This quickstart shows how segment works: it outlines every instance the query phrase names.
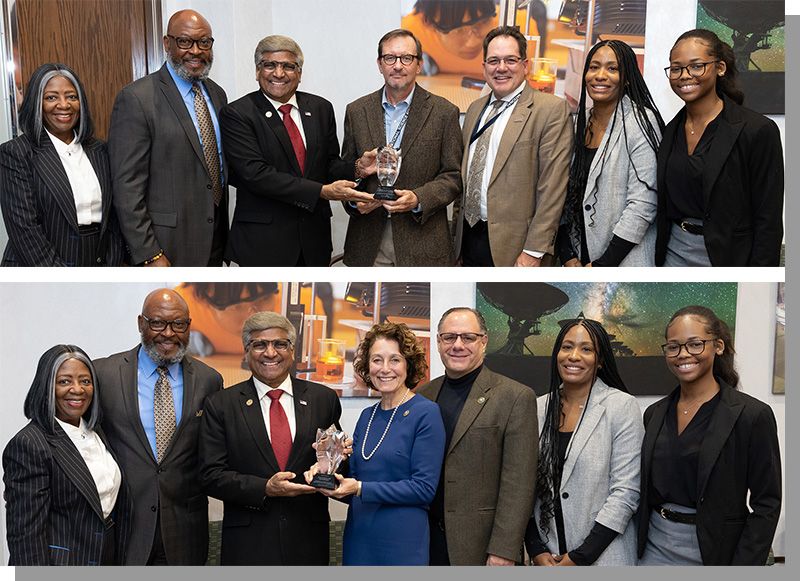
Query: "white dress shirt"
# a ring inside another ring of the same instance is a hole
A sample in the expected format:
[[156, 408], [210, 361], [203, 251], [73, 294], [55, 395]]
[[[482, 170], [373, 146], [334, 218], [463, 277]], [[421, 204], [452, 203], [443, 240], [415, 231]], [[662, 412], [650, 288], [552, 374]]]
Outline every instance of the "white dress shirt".
[[284, 392], [281, 396], [278, 401], [282, 406], [286, 414], [291, 434], [292, 441], [294, 441], [296, 430], [296, 423], [294, 409], [294, 401], [292, 387], [291, 378], [289, 375], [278, 388], [272, 388], [253, 376], [253, 380], [255, 385], [265, 424], [268, 436], [271, 440], [270, 420], [269, 411], [272, 400], [266, 394], [274, 389], [282, 389]]
[[121, 485], [121, 472], [117, 464], [96, 432], [89, 429], [82, 417], [78, 427], [55, 418], [77, 449], [84, 461], [95, 483], [99, 496], [104, 517], [108, 517], [114, 508]]
[[[297, 127], [307, 151], [308, 148], [300, 110], [299, 110], [295, 93], [291, 97], [286, 104], [291, 104], [292, 108], [290, 114], [291, 118]], [[281, 120], [283, 122], [283, 114], [278, 110], [284, 103], [274, 100], [261, 91], [265, 98], [272, 104]]]
[[[487, 193], [497, 152], [508, 122], [519, 101], [519, 98], [513, 106], [500, 108], [502, 112], [494, 123], [486, 155], [485, 167], [480, 188], [480, 218], [484, 221], [488, 220], [488, 210]], [[478, 121], [477, 128], [481, 128], [491, 118], [492, 110], [492, 103], [498, 99], [492, 93], [482, 116]], [[522, 93], [527, 81], [523, 81], [518, 88], [508, 95], [502, 98], [503, 101], [509, 102]], [[476, 145], [478, 141], [477, 139], [469, 145], [469, 155], [467, 168], [470, 168]], [[540, 258], [545, 254], [540, 252], [533, 249], [524, 249], [527, 254]]]
[[79, 225], [99, 224], [102, 219], [102, 191], [96, 174], [80, 143], [76, 143], [74, 136], [71, 143], [67, 144], [46, 130], [62, 163], [71, 187], [77, 214], [77, 220]]

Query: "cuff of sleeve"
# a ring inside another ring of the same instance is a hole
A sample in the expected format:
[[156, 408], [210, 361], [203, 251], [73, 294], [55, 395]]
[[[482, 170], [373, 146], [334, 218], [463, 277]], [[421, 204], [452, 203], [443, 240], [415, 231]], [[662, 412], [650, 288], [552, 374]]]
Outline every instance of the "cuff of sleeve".
[[523, 252], [535, 258], [541, 259], [545, 254], [544, 252], [528, 250], [523, 248]]

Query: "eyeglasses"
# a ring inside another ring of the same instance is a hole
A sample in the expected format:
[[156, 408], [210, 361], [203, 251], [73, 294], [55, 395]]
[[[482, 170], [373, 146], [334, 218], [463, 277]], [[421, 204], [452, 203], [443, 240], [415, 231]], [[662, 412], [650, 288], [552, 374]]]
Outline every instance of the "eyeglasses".
[[490, 57], [484, 61], [485, 65], [491, 67], [495, 67], [499, 66], [502, 61], [509, 67], [513, 67], [517, 65], [524, 60], [518, 56], [508, 56], [506, 57], [499, 58], [497, 57]]
[[170, 35], [165, 35], [174, 40], [179, 49], [186, 50], [190, 50], [195, 43], [200, 50], [210, 50], [212, 47], [215, 39], [211, 37], [206, 37], [199, 39], [194, 39], [187, 37], [177, 37]]
[[706, 343], [715, 341], [718, 339], [712, 338], [710, 339], [695, 339], [682, 343], [666, 343], [661, 346], [664, 355], [668, 357], [677, 357], [680, 353], [682, 348], [686, 348], [687, 353], [691, 355], [700, 355], [704, 350]]
[[720, 62], [718, 59], [713, 61], [692, 63], [686, 66], [679, 66], [675, 65], [664, 68], [665, 72], [669, 79], [676, 80], [680, 78], [684, 69], [686, 70], [691, 77], [696, 78], [701, 77], [705, 74], [707, 65]]
[[408, 54], [399, 55], [387, 54], [379, 57], [382, 62], [387, 65], [393, 65], [397, 62], [398, 58], [402, 64], [407, 66], [413, 63], [415, 59], [420, 58], [416, 55]]
[[449, 345], [454, 344], [457, 339], [461, 338], [463, 344], [467, 345], [475, 343], [478, 339], [486, 336], [486, 334], [480, 333], [439, 333], [438, 336], [443, 343]]
[[168, 321], [156, 319], [151, 319], [142, 314], [142, 318], [146, 321], [150, 329], [155, 332], [163, 332], [169, 325], [174, 333], [184, 333], [189, 327], [192, 319], [180, 319]]
[[256, 340], [249, 343], [248, 348], [249, 349], [256, 353], [262, 353], [266, 351], [271, 344], [273, 349], [278, 352], [285, 352], [291, 349], [292, 345], [291, 341], [287, 339], [277, 339], [275, 340]]
[[277, 61], [262, 61], [257, 65], [261, 68], [269, 72], [274, 72], [278, 67], [282, 68], [285, 72], [289, 73], [293, 73], [301, 69], [300, 65], [296, 63], [291, 62]]

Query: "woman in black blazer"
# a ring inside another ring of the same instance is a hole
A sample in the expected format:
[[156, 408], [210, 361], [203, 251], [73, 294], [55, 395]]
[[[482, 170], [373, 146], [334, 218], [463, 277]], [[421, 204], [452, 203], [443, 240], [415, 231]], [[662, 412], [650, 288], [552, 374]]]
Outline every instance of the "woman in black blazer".
[[687, 104], [667, 126], [658, 153], [658, 204], [656, 254], [656, 266], [779, 266], [783, 233], [784, 176], [782, 147], [779, 129], [772, 120], [741, 106], [745, 97], [736, 84], [737, 69], [733, 50], [711, 31], [699, 29], [686, 32], [678, 38], [670, 53], [670, 66], [665, 69], [673, 91]]
[[125, 260], [125, 247], [111, 202], [111, 180], [106, 144], [93, 137], [93, 125], [84, 89], [74, 72], [63, 64], [44, 64], [34, 71], [19, 111], [19, 124], [24, 133], [0, 146], [0, 182], [3, 194], [0, 198], [0, 206], [9, 239], [2, 258], [2, 266], [118, 266]]
[[775, 418], [769, 405], [736, 390], [739, 378], [733, 364], [734, 354], [729, 328], [709, 308], [689, 305], [675, 313], [666, 328], [666, 343], [662, 346], [668, 367], [681, 384], [670, 395], [649, 407], [644, 413], [645, 433], [642, 457], [638, 542], [640, 565], [765, 565], [779, 518], [782, 496], [780, 452]]
[[56, 345], [42, 355], [24, 405], [24, 413], [31, 421], [10, 440], [3, 453], [3, 461], [9, 565], [105, 565], [122, 564], [130, 514], [129, 498], [122, 481], [122, 474], [99, 426], [100, 407], [95, 387], [95, 372], [91, 361], [83, 350], [73, 345]]

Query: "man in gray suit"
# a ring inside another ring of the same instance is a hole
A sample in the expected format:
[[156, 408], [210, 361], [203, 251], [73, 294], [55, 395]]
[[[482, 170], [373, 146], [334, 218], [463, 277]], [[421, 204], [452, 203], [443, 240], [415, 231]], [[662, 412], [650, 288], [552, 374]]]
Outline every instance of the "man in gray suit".
[[198, 12], [183, 9], [170, 18], [163, 45], [168, 57], [161, 69], [125, 87], [117, 96], [112, 114], [108, 142], [113, 182], [113, 200], [123, 234], [129, 247], [132, 264], [151, 266], [221, 266], [228, 228], [227, 185], [217, 113], [227, 102], [224, 90], [208, 78], [213, 58], [213, 39], [210, 25]]
[[171, 289], [157, 289], [147, 296], [138, 319], [141, 344], [128, 351], [95, 361], [103, 414], [102, 427], [122, 469], [133, 499], [132, 522], [125, 565], [204, 565], [207, 557], [208, 537], [208, 502], [199, 485], [198, 454], [199, 425], [206, 397], [222, 389], [222, 377], [215, 370], [186, 355], [191, 320], [185, 300]]
[[[430, 94], [416, 84], [415, 79], [421, 68], [422, 47], [411, 32], [399, 29], [386, 33], [378, 43], [378, 67], [386, 82], [382, 88], [351, 103], [346, 110], [342, 157], [352, 162], [363, 152], [389, 145], [401, 150], [402, 160], [395, 186], [398, 199], [391, 201], [344, 202], [345, 209], [350, 216], [344, 250], [344, 263], [349, 266], [444, 266], [454, 264], [452, 241], [449, 232], [446, 207], [461, 194], [460, 164], [462, 153], [458, 109], [443, 98]], [[373, 194], [379, 186], [374, 167], [362, 168], [360, 159], [355, 165], [357, 176], [366, 178], [360, 189]]]
[[530, 388], [490, 370], [483, 365], [488, 338], [486, 323], [478, 310], [457, 306], [445, 312], [438, 323], [437, 346], [446, 374], [417, 389], [418, 393], [439, 403], [446, 430], [446, 449], [442, 473], [436, 495], [430, 509], [430, 565], [512, 565], [523, 562], [522, 548], [525, 529], [533, 508], [538, 454], [538, 428], [535, 392]]

